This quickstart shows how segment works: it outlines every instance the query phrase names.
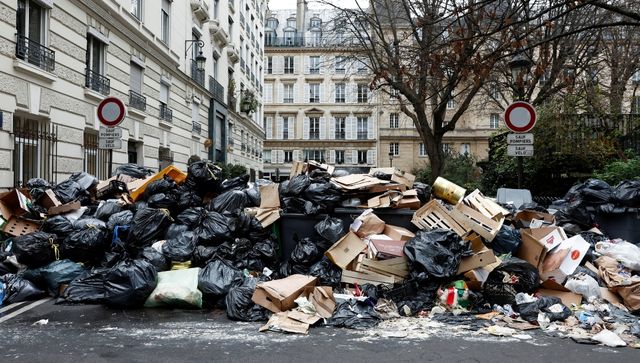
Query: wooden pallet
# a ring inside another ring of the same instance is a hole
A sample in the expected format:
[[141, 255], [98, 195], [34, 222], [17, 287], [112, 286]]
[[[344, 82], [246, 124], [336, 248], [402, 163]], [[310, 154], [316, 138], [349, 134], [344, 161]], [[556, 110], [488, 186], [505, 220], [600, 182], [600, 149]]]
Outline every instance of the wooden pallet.
[[476, 210], [486, 216], [494, 220], [498, 221], [503, 218], [510, 214], [507, 210], [503, 208], [499, 205], [491, 200], [487, 198], [477, 189], [471, 193], [463, 199], [463, 203], [468, 206]]
[[486, 216], [476, 210], [461, 203], [453, 208], [449, 214], [465, 228], [475, 232], [484, 238], [489, 242], [493, 240], [500, 229], [504, 221], [504, 217], [497, 221]]
[[439, 204], [436, 200], [432, 200], [414, 213], [412, 220], [412, 223], [421, 229], [431, 229], [440, 228], [452, 230], [460, 236], [464, 236], [469, 232], [470, 228], [466, 227], [456, 220], [445, 207]]

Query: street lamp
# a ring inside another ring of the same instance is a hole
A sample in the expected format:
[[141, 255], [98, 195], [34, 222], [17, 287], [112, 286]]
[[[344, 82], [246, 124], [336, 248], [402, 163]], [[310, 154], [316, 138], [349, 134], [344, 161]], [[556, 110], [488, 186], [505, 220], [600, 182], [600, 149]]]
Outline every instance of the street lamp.
[[[193, 39], [191, 40], [185, 40], [185, 60], [187, 56], [189, 49], [192, 49], [194, 42], [200, 49], [204, 48], [204, 42], [201, 40], [197, 39]], [[206, 62], [206, 58], [203, 54], [202, 50], [200, 50], [198, 55], [195, 58], [196, 63], [196, 67], [198, 71], [204, 71]]]
[[390, 163], [390, 167], [393, 167], [393, 156], [394, 156], [393, 152], [389, 152], [388, 154]]
[[[514, 97], [516, 101], [520, 101], [524, 99], [525, 95], [525, 82], [529, 82], [529, 75], [530, 69], [533, 63], [525, 53], [524, 51], [520, 51], [512, 58], [509, 64], [514, 85]], [[517, 156], [517, 167], [518, 189], [521, 189], [523, 184], [523, 156]]]

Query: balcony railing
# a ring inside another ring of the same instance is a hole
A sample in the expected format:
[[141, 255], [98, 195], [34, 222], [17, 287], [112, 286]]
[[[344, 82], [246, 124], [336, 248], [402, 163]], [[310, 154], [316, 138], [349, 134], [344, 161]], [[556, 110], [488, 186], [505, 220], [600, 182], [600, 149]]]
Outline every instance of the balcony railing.
[[346, 138], [346, 134], [344, 130], [342, 131], [336, 131], [335, 134], [335, 139], [338, 140], [344, 140]]
[[191, 60], [191, 78], [197, 83], [204, 87], [205, 85], [204, 79], [205, 74], [204, 70], [198, 70], [197, 66], [197, 62], [195, 60]]
[[135, 108], [139, 110], [144, 111], [146, 110], [146, 97], [132, 90], [130, 90], [129, 95], [129, 106]]
[[244, 73], [245, 69], [245, 63], [244, 59], [241, 58], [240, 61], [240, 67], [241, 71], [243, 71]]
[[210, 75], [209, 78], [209, 89], [212, 94], [214, 99], [222, 103], [226, 102], [224, 94], [225, 92], [224, 87], [212, 77]]
[[90, 89], [94, 91], [98, 92], [104, 95], [109, 95], [110, 91], [110, 79], [105, 77], [102, 75], [89, 69], [86, 69], [85, 86]]
[[169, 106], [161, 102], [160, 107], [160, 119], [164, 120], [168, 122], [172, 122], [172, 110], [167, 107]]
[[357, 139], [360, 140], [366, 140], [368, 137], [368, 132], [364, 131], [358, 131], [357, 134]]
[[350, 47], [362, 45], [361, 41], [365, 41], [354, 37], [342, 39], [336, 37], [328, 36], [320, 38], [296, 36], [292, 37], [278, 37], [270, 36], [265, 38], [264, 42], [266, 47]]
[[34, 65], [48, 72], [53, 72], [55, 68], [55, 52], [52, 50], [20, 34], [17, 34], [16, 51], [16, 57]]

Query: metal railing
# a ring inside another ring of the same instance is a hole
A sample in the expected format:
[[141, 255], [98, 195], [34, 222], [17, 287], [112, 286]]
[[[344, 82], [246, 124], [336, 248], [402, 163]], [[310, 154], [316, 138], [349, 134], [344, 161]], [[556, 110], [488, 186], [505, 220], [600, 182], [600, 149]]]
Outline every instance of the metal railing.
[[159, 115], [160, 119], [170, 122], [172, 122], [172, 111], [169, 107], [168, 109], [168, 105], [161, 103], [160, 106], [160, 113]]
[[214, 99], [222, 103], [226, 102], [224, 93], [225, 93], [224, 87], [212, 77], [210, 75], [209, 78], [209, 89], [212, 94]]
[[130, 90], [129, 95], [129, 106], [135, 108], [139, 110], [144, 111], [146, 110], [146, 97], [132, 90]]
[[346, 139], [346, 132], [344, 130], [340, 131], [336, 130], [335, 135], [335, 139], [338, 140], [342, 140]]
[[94, 91], [98, 92], [104, 95], [109, 95], [110, 91], [110, 79], [92, 70], [87, 68], [86, 71], [85, 82], [85, 86], [90, 89]]
[[265, 37], [264, 44], [267, 47], [349, 47], [360, 46], [364, 40], [352, 37], [349, 37], [345, 39], [341, 39], [336, 37], [328, 36], [320, 38], [296, 36], [290, 37], [285, 36], [283, 37], [271, 36], [273, 37]]
[[15, 121], [13, 128], [14, 144], [13, 158], [14, 184], [17, 187], [23, 187], [29, 179], [36, 178], [42, 178], [50, 182], [55, 180], [54, 176], [57, 171], [57, 162], [58, 158], [57, 151], [58, 132], [57, 125], [53, 125], [48, 123], [20, 118]]
[[368, 132], [364, 131], [358, 131], [357, 134], [357, 139], [360, 140], [366, 140], [368, 137]]
[[196, 61], [192, 59], [191, 62], [191, 78], [197, 83], [204, 87], [205, 86], [204, 77], [205, 79], [205, 74], [204, 70], [199, 70], [197, 67], [197, 63]]
[[20, 34], [16, 34], [17, 38], [16, 47], [16, 57], [36, 66], [48, 72], [53, 72], [55, 68], [55, 52], [52, 50]]
[[240, 68], [242, 72], [245, 72], [245, 63], [244, 59], [241, 58], [240, 61]]
[[109, 150], [105, 149], [99, 149], [99, 139], [97, 133], [90, 133], [85, 131], [84, 136], [83, 148], [84, 158], [84, 171], [102, 180], [109, 178], [109, 172], [108, 168], [109, 164]]

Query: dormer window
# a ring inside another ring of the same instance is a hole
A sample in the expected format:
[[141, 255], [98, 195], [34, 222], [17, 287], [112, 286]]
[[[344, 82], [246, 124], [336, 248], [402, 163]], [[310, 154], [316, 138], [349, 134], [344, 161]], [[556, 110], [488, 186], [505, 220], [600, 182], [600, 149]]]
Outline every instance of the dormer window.
[[268, 19], [267, 20], [267, 28], [275, 30], [278, 26], [278, 20], [275, 18], [270, 18]]
[[287, 27], [294, 28], [296, 28], [296, 19], [295, 17], [291, 17], [287, 19]]
[[322, 23], [322, 20], [319, 18], [315, 17], [310, 19], [310, 28], [312, 29], [316, 28], [320, 28]]

